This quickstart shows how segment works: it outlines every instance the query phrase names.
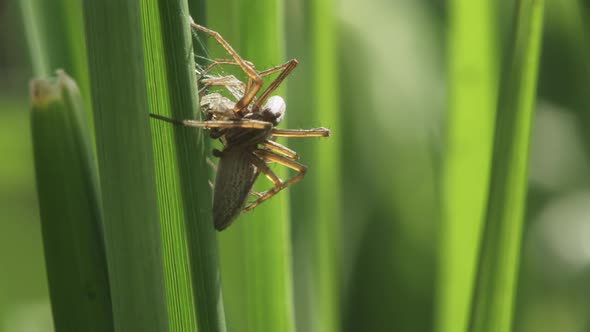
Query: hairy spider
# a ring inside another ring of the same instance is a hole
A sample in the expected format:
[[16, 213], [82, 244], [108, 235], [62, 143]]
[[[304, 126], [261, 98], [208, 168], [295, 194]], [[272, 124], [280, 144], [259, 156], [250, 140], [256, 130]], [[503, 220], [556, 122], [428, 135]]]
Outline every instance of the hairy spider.
[[[180, 121], [153, 114], [152, 117], [169, 122], [182, 125], [209, 129], [211, 138], [220, 139], [224, 147], [222, 151], [214, 150], [213, 155], [220, 158], [214, 185], [213, 216], [215, 228], [220, 231], [228, 227], [240, 213], [251, 210], [283, 189], [301, 180], [305, 174], [307, 167], [297, 161], [298, 157], [296, 152], [276, 142], [276, 137], [327, 137], [331, 132], [326, 128], [304, 129], [275, 129], [285, 114], [286, 104], [280, 96], [270, 96], [297, 64], [297, 60], [293, 59], [282, 65], [258, 72], [252, 63], [244, 60], [220, 34], [193, 22], [192, 27], [209, 35], [223, 46], [232, 59], [215, 60], [198, 75], [197, 79], [203, 86], [199, 91], [202, 109], [206, 116], [206, 121], [185, 120]], [[223, 65], [238, 65], [248, 77], [247, 85], [231, 75], [219, 77], [206, 75], [213, 67]], [[282, 180], [266, 165], [272, 161], [297, 171], [295, 175], [286, 181]], [[260, 172], [264, 174], [273, 184], [272, 188], [260, 193], [250, 191]], [[237, 100], [235, 102], [217, 93], [204, 94], [210, 86], [225, 86]], [[257, 97], [263, 83], [262, 77], [278, 72], [280, 73], [261, 94]], [[257, 198], [248, 204], [248, 197], [251, 193]]]

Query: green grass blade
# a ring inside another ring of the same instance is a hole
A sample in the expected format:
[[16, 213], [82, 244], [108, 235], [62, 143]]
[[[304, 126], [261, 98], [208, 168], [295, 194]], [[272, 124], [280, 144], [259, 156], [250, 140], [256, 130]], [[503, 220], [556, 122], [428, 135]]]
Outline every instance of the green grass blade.
[[448, 62], [450, 87], [449, 92], [449, 109], [447, 122], [442, 185], [442, 204], [443, 222], [441, 228], [437, 308], [437, 330], [441, 332], [465, 331], [468, 323], [471, 291], [476, 269], [477, 252], [485, 210], [494, 124], [494, 119], [497, 96], [497, 51], [495, 47], [494, 20], [494, 1], [453, 0], [449, 4], [449, 58]]
[[[211, 217], [211, 192], [207, 182], [209, 169], [205, 162], [209, 144], [206, 132], [198, 129], [176, 126], [155, 119], [151, 121], [154, 140], [154, 155], [156, 163], [156, 179], [160, 212], [167, 297], [169, 311], [174, 313], [170, 318], [170, 331], [197, 331], [197, 325], [199, 331], [225, 331], [225, 323], [217, 264], [217, 243]], [[143, 1], [143, 34], [146, 57], [146, 69], [150, 112], [177, 119], [198, 119], [198, 103], [196, 90], [188, 9], [185, 1]]]
[[315, 94], [311, 110], [315, 115], [310, 118], [316, 120], [309, 126], [328, 126], [334, 134], [328, 139], [316, 140], [317, 151], [315, 157], [312, 161], [317, 181], [309, 178], [308, 183], [313, 183], [315, 187], [305, 194], [317, 194], [317, 202], [321, 202], [315, 213], [314, 223], [308, 231], [314, 242], [314, 282], [318, 291], [312, 301], [317, 303], [318, 310], [314, 320], [315, 331], [340, 331], [339, 302], [340, 280], [338, 276], [338, 255], [341, 213], [340, 212], [341, 173], [340, 166], [340, 138], [343, 134], [340, 126], [339, 115], [341, 111], [338, 106], [339, 95], [338, 76], [338, 58], [336, 42], [337, 38], [334, 8], [334, 1], [324, 0], [322, 1], [311, 1], [312, 33], [312, 60], [310, 64], [314, 73], [309, 83], [315, 86], [309, 92], [310, 96]]
[[102, 223], [97, 176], [90, 142], [89, 129], [87, 125], [80, 95], [76, 83], [63, 72], [58, 72], [57, 82], [41, 79], [31, 81], [32, 112], [31, 116], [37, 184], [44, 247], [55, 328], [59, 331], [114, 331], [106, 258], [103, 240]]
[[[89, 87], [86, 46], [85, 41], [81, 0], [58, 0], [54, 1], [32, 0], [23, 0], [19, 2], [22, 14], [34, 75], [41, 77], [48, 77], [57, 69], [62, 69], [69, 73], [78, 84], [80, 88], [88, 118], [91, 124], [93, 123], [91, 112], [91, 103]], [[93, 129], [91, 125], [91, 133]]]
[[301, 162], [309, 167], [305, 179], [292, 188], [292, 220], [294, 255], [294, 275], [297, 328], [304, 331], [339, 331], [339, 285], [337, 251], [341, 220], [339, 203], [340, 183], [340, 139], [342, 132], [339, 125], [338, 88], [337, 68], [339, 59], [336, 53], [336, 32], [333, 1], [323, 0], [319, 1], [296, 1], [288, 3], [287, 29], [288, 39], [287, 48], [290, 56], [298, 58], [300, 65], [289, 78], [288, 101], [288, 118], [290, 123], [305, 127], [327, 126], [333, 133], [329, 139], [291, 139], [288, 145], [301, 155]]
[[314, 262], [314, 288], [319, 291], [311, 298], [318, 308], [313, 321], [315, 331], [340, 331], [339, 302], [340, 280], [338, 276], [338, 255], [341, 213], [339, 204], [341, 188], [340, 169], [340, 139], [342, 132], [339, 125], [338, 90], [338, 81], [337, 64], [339, 60], [336, 50], [337, 37], [333, 9], [333, 1], [311, 1], [312, 33], [312, 74], [310, 85], [314, 85], [309, 95], [315, 94], [311, 111], [316, 114], [310, 118], [316, 120], [310, 126], [328, 126], [333, 133], [329, 140], [316, 141], [317, 150], [314, 158], [310, 160], [317, 169], [311, 169], [317, 180], [308, 179], [308, 183], [313, 183], [315, 187], [305, 194], [317, 194], [317, 209], [308, 233], [313, 239], [314, 254], [311, 258]]
[[49, 76], [55, 68], [63, 68], [73, 73], [72, 77], [84, 79], [84, 86], [88, 86], [87, 78], [86, 51], [84, 40], [81, 2], [77, 0], [42, 1], [36, 0], [22, 0], [20, 4], [26, 33], [30, 48], [35, 51], [30, 52], [35, 75], [42, 76]]
[[89, 58], [89, 67], [95, 124], [98, 157], [104, 212], [106, 244], [115, 328], [120, 331], [167, 331], [169, 327], [165, 293], [159, 218], [155, 180], [155, 172], [148, 114], [149, 105], [147, 93], [142, 40], [141, 12], [139, 2], [108, 0], [104, 1], [84, 1], [85, 28]]
[[433, 129], [439, 126], [442, 99], [440, 63], [442, 50], [439, 42], [442, 31], [436, 17], [422, 1], [379, 1], [380, 6], [369, 6], [363, 2], [344, 2], [339, 14], [341, 21], [341, 79], [342, 153], [344, 212], [343, 216], [342, 271], [344, 281], [342, 325], [345, 331], [429, 331], [433, 329], [433, 301], [436, 242], [439, 221], [438, 176], [438, 137]]
[[[29, 52], [33, 69], [33, 73], [37, 76], [43, 76], [48, 77], [51, 73], [51, 67], [49, 57], [47, 56], [48, 52], [46, 44], [47, 39], [43, 33], [44, 29], [43, 30], [39, 12], [40, 11], [36, 0], [23, 0], [20, 3], [27, 40], [29, 48]], [[70, 70], [67, 67], [66, 70]]]
[[540, 0], [522, 0], [517, 2], [517, 13], [514, 34], [507, 64], [507, 73], [503, 78], [498, 105], [489, 198], [474, 299], [471, 326], [471, 331], [510, 331], [516, 292], [516, 279], [519, 267], [519, 259], [527, 183], [527, 169], [529, 138], [535, 99], [540, 42], [543, 23], [543, 10], [544, 2]]
[[[283, 331], [288, 332], [294, 330], [292, 295], [290, 238], [289, 231], [288, 191], [285, 190], [250, 212], [241, 215], [233, 225], [219, 235], [220, 242], [221, 264], [224, 299], [229, 330], [258, 332], [271, 331]], [[213, 1], [208, 3], [208, 27], [221, 33], [244, 58], [255, 63], [257, 69], [261, 70], [283, 63], [283, 40], [282, 1], [273, 0], [257, 1]], [[258, 182], [266, 189], [271, 185], [262, 176]], [[279, 168], [275, 168], [282, 179], [287, 174]], [[227, 54], [215, 53], [217, 57], [227, 58]], [[210, 47], [215, 41], [209, 40]]]
[[206, 21], [207, 13], [207, 1], [205, 0], [188, 0], [189, 11], [194, 21], [204, 26], [207, 26], [207, 19]]

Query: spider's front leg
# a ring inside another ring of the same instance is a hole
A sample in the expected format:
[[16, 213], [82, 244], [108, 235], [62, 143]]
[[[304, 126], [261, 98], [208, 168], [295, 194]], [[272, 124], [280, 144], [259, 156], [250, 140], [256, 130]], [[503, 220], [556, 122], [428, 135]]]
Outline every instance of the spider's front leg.
[[297, 59], [293, 59], [288, 62], [282, 65], [262, 71], [259, 75], [262, 77], [278, 72], [281, 72], [277, 78], [275, 78], [262, 94], [258, 100], [253, 104], [252, 109], [253, 112], [256, 112], [262, 105], [270, 95], [282, 82], [298, 64]]
[[[215, 67], [219, 65], [235, 65], [240, 66], [240, 64], [234, 60], [230, 59], [215, 59], [217, 60], [213, 60], [211, 64], [210, 64], [197, 75], [197, 80], [199, 80]], [[245, 60], [243, 62], [252, 68], [255, 68], [253, 63], [249, 61]]]
[[281, 129], [273, 128], [271, 135], [273, 137], [284, 137], [296, 138], [319, 137], [326, 137], [330, 136], [330, 130], [326, 128], [320, 127], [322, 128], [304, 129]]
[[272, 128], [272, 124], [268, 122], [248, 119], [244, 120], [232, 121], [217, 121], [213, 120], [207, 121], [185, 120], [178, 120], [169, 118], [159, 115], [150, 113], [151, 117], [171, 123], [184, 126], [196, 127], [209, 129], [214, 128], [244, 128], [251, 129], [268, 130]]
[[216, 40], [231, 56], [249, 78], [247, 89], [242, 98], [234, 105], [234, 112], [243, 114], [243, 110], [252, 102], [258, 92], [261, 88], [263, 84], [262, 78], [260, 76], [249, 62], [245, 61], [223, 37], [217, 32], [192, 22], [191, 26], [196, 29], [208, 34]]

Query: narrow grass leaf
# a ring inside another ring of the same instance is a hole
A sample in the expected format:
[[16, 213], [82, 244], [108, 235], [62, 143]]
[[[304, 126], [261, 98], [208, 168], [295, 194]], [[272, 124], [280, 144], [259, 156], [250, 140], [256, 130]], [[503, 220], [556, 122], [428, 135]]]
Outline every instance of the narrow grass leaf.
[[544, 0], [522, 0], [517, 2], [517, 12], [514, 32], [505, 75], [502, 79], [497, 115], [489, 198], [478, 271], [470, 324], [471, 331], [492, 331], [497, 332], [510, 331], [514, 304], [516, 295], [516, 279], [519, 267], [519, 260], [527, 182], [527, 170], [529, 139], [535, 99], [540, 44], [543, 21]]
[[[167, 301], [170, 314], [170, 331], [225, 331], [225, 321], [219, 282], [219, 273], [217, 265], [217, 247], [216, 236], [211, 217], [211, 191], [207, 182], [209, 172], [206, 163], [206, 156], [209, 151], [209, 141], [204, 130], [177, 126], [154, 119], [152, 123], [156, 178], [162, 235]], [[163, 1], [150, 0], [142, 2], [143, 36], [146, 59], [145, 65], [150, 113], [177, 119], [198, 119], [198, 106], [188, 8], [185, 0]]]
[[[292, 296], [290, 232], [289, 231], [288, 190], [284, 190], [252, 211], [241, 215], [233, 225], [219, 235], [220, 243], [221, 265], [224, 299], [229, 330], [258, 332], [271, 331], [293, 331], [294, 327]], [[262, 1], [216, 1], [208, 3], [208, 27], [221, 33], [244, 58], [254, 63], [259, 71], [281, 64], [285, 61], [282, 48], [284, 40], [282, 11], [283, 3], [277, 0], [266, 0]], [[261, 176], [256, 190], [268, 189], [271, 183]], [[279, 167], [275, 167], [277, 173], [282, 179], [288, 174]], [[215, 53], [215, 57], [228, 58], [227, 54]], [[209, 40], [209, 45], [214, 44], [214, 40]], [[288, 128], [282, 122], [281, 127]], [[279, 90], [275, 94], [282, 94]]]
[[148, 113], [149, 105], [144, 62], [146, 61], [142, 43], [141, 11], [139, 2], [109, 0], [105, 1], [84, 1], [85, 27], [89, 58], [89, 68], [94, 115], [98, 157], [104, 212], [106, 244], [115, 327], [119, 331], [169, 331], [169, 325], [164, 280], [157, 193], [155, 182], [155, 171]]
[[337, 272], [340, 225], [340, 139], [342, 132], [339, 125], [338, 82], [335, 19], [332, 0], [315, 1], [296, 1], [288, 3], [287, 30], [287, 49], [290, 56], [298, 58], [300, 65], [290, 76], [287, 102], [289, 121], [294, 128], [324, 126], [331, 129], [331, 137], [327, 139], [291, 139], [289, 144], [301, 157], [301, 162], [309, 167], [305, 179], [292, 188], [292, 222], [294, 253], [294, 275], [297, 328], [306, 331], [339, 331], [339, 301], [340, 281]]
[[88, 128], [79, 91], [74, 81], [60, 70], [57, 80], [38, 79], [31, 82], [32, 113], [31, 117], [38, 195], [40, 207], [43, 240], [55, 329], [59, 331], [114, 331], [106, 258], [104, 247], [98, 182]]
[[312, 35], [312, 59], [311, 65], [313, 73], [310, 84], [314, 89], [309, 91], [309, 95], [315, 95], [311, 110], [313, 123], [303, 122], [311, 126], [328, 126], [333, 133], [329, 139], [313, 141], [317, 147], [315, 157], [311, 161], [311, 172], [315, 172], [316, 178], [307, 180], [315, 185], [308, 194], [316, 194], [318, 205], [308, 234], [313, 240], [313, 250], [311, 258], [314, 262], [313, 270], [316, 293], [313, 297], [318, 310], [313, 321], [314, 331], [340, 331], [339, 302], [340, 280], [338, 276], [339, 259], [338, 254], [341, 216], [340, 211], [341, 174], [340, 165], [340, 138], [344, 134], [341, 130], [339, 118], [340, 111], [338, 101], [338, 65], [336, 24], [334, 10], [334, 0], [310, 1]]
[[468, 323], [472, 284], [475, 278], [478, 243], [481, 233], [487, 199], [495, 111], [497, 96], [497, 69], [499, 64], [497, 60], [496, 37], [494, 29], [494, 1], [453, 0], [449, 2], [449, 50], [447, 63], [450, 83], [446, 135], [444, 149], [443, 174], [441, 192], [442, 203], [441, 208], [443, 214], [440, 235], [440, 255], [437, 302], [437, 331], [443, 332], [465, 331]]
[[86, 116], [91, 125], [90, 130], [93, 131], [87, 62], [87, 58], [82, 10], [82, 2], [78, 0], [57, 0], [53, 1], [33, 0], [17, 1], [20, 5], [34, 75], [41, 77], [48, 77], [57, 69], [63, 69], [76, 81], [80, 89], [86, 112]]

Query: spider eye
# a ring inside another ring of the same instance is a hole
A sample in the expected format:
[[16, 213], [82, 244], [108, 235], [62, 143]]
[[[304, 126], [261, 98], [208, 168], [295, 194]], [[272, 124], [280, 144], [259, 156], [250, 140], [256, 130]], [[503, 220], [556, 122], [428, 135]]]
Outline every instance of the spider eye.
[[271, 115], [274, 120], [276, 126], [282, 119], [286, 110], [286, 105], [283, 99], [279, 96], [271, 96], [264, 107], [264, 111]]

